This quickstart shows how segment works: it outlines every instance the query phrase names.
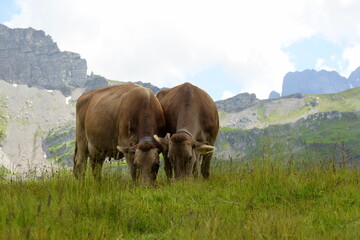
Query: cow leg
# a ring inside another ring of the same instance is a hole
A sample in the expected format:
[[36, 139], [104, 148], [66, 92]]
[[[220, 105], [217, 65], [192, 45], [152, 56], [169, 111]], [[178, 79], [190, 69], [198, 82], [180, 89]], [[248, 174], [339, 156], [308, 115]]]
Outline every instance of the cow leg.
[[203, 179], [208, 179], [210, 175], [210, 163], [213, 153], [210, 153], [203, 155], [202, 159], [203, 158], [201, 166], [201, 170], [202, 176], [205, 178]]
[[137, 175], [137, 168], [135, 164], [134, 163], [134, 154], [126, 154], [125, 157], [128, 167], [129, 167], [130, 175], [132, 177], [133, 181], [136, 181], [138, 176]]
[[92, 169], [93, 175], [95, 179], [100, 181], [101, 179], [101, 174], [102, 166], [105, 160], [106, 156], [101, 152], [99, 152], [97, 148], [92, 145], [93, 144], [88, 143], [89, 155], [91, 165]]
[[93, 156], [90, 156], [90, 161], [94, 178], [99, 181], [101, 180], [102, 165], [103, 165], [105, 158], [106, 157], [101, 154]]
[[170, 181], [172, 179], [173, 175], [172, 166], [169, 158], [168, 157], [164, 157], [164, 168], [168, 181]]
[[73, 159], [73, 170], [74, 176], [78, 179], [83, 179], [85, 175], [87, 160], [88, 154], [88, 150], [85, 138], [83, 137], [78, 137], [80, 138], [76, 139], [75, 147], [75, 151]]
[[197, 179], [199, 175], [200, 165], [200, 160], [201, 156], [197, 156], [197, 158], [195, 162], [194, 161], [193, 171], [193, 175], [195, 179]]

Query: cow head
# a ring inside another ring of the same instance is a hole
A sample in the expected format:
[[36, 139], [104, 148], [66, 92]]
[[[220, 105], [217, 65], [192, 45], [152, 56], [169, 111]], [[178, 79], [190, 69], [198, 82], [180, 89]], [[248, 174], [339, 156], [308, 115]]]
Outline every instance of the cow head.
[[214, 147], [197, 141], [192, 138], [192, 137], [185, 133], [181, 132], [174, 134], [170, 137], [170, 133], [164, 138], [158, 137], [156, 134], [154, 137], [157, 142], [163, 146], [164, 152], [168, 152], [167, 157], [169, 158], [174, 170], [175, 178], [186, 177], [190, 176], [196, 163], [200, 159], [200, 155], [209, 153], [214, 151], [215, 149]]
[[142, 142], [132, 147], [122, 147], [118, 146], [117, 149], [125, 155], [127, 159], [132, 159], [128, 162], [132, 162], [132, 166], [129, 165], [132, 176], [134, 180], [138, 179], [146, 184], [151, 184], [155, 182], [158, 172], [160, 164], [159, 156], [160, 150], [158, 145], [152, 142]]

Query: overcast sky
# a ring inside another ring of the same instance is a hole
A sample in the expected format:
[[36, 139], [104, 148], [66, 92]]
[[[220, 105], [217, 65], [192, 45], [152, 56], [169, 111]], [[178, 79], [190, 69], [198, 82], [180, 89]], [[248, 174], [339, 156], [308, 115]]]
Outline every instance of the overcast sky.
[[360, 65], [360, 0], [271, 0], [228, 1], [194, 0], [131, 0], [127, 1], [115, 0], [94, 1], [90, 0], [0, 0], [0, 22], [10, 27], [33, 28], [43, 30], [52, 37], [62, 51], [70, 51], [78, 53], [87, 60], [88, 70], [112, 80], [149, 82], [160, 87], [170, 87], [188, 81], [202, 88], [217, 100], [243, 92], [255, 93], [259, 98], [267, 98], [271, 90], [281, 92], [283, 76], [290, 71], [301, 71], [308, 68], [315, 69], [335, 70], [346, 77]]

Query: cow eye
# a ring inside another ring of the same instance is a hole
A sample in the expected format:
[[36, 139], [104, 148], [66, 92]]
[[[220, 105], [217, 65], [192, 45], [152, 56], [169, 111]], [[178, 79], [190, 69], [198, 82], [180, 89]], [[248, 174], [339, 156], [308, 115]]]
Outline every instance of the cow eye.
[[189, 156], [188, 159], [190, 162], [192, 160], [192, 156]]

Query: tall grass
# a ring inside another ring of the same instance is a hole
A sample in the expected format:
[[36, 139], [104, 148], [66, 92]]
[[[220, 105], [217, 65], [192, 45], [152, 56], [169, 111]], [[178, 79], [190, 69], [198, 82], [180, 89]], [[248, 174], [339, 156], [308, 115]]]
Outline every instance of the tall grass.
[[133, 184], [129, 176], [122, 171], [105, 174], [101, 183], [94, 181], [89, 172], [83, 182], [76, 181], [70, 172], [65, 170], [57, 173], [53, 173], [41, 180], [30, 180], [22, 181], [0, 180], [0, 239], [7, 239], [360, 239], [360, 172], [358, 167], [339, 166], [334, 163], [327, 163], [305, 159], [298, 161], [279, 156], [273, 157], [265, 153], [261, 156], [247, 161], [215, 162], [212, 167], [212, 174], [209, 181], [189, 179], [168, 183], [161, 169], [157, 187], [146, 187]]

